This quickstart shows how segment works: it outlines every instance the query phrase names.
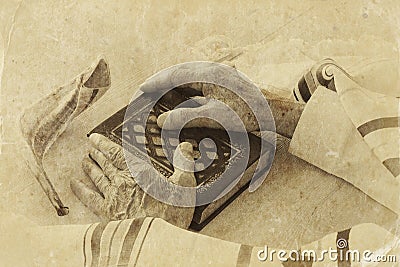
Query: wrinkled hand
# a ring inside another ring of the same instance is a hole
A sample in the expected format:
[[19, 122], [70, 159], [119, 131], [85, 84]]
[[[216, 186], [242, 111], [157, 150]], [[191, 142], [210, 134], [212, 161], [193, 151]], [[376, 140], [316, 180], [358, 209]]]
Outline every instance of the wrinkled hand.
[[[184, 127], [203, 127], [221, 129], [221, 124], [229, 126], [224, 130], [236, 130], [241, 128], [239, 124], [243, 122], [245, 129], [249, 132], [260, 130], [260, 125], [253, 113], [252, 110], [265, 110], [268, 102], [275, 122], [276, 132], [287, 137], [291, 137], [293, 133], [303, 109], [304, 105], [278, 96], [264, 90], [261, 92], [246, 78], [239, 72], [232, 68], [218, 64], [191, 64], [177, 67], [171, 70], [164, 71], [159, 75], [153, 76], [144, 82], [139, 88], [141, 91], [150, 93], [169, 89], [173, 84], [180, 84], [189, 77], [192, 80], [200, 80], [205, 77], [217, 77], [218, 80], [227, 80], [226, 84], [236, 85], [244, 99], [253, 106], [250, 108], [245, 101], [231, 90], [214, 84], [200, 82], [185, 84], [179, 87], [183, 88], [188, 87], [201, 92], [204, 97], [196, 97], [196, 101], [202, 106], [194, 108], [180, 108], [169, 111], [159, 116], [157, 123], [160, 128], [169, 130], [180, 129], [182, 122], [187, 121], [187, 118], [200, 118], [187, 123]], [[231, 116], [227, 116], [229, 108], [233, 110], [239, 117], [240, 121], [233, 120]], [[216, 118], [224, 123], [219, 124], [207, 119], [198, 117], [207, 117]], [[269, 126], [272, 118], [263, 118]], [[261, 125], [262, 130], [267, 130], [272, 131], [265, 125]], [[267, 102], [259, 101], [260, 95], [265, 98]], [[215, 99], [226, 104], [225, 106], [219, 104]], [[169, 122], [168, 125], [163, 125], [168, 117]]]
[[[88, 207], [96, 214], [114, 220], [147, 216], [158, 217], [163, 219], [177, 226], [184, 228], [188, 228], [193, 216], [194, 208], [190, 207], [177, 207], [162, 203], [149, 196], [137, 185], [126, 164], [122, 147], [103, 136], [98, 134], [92, 134], [89, 139], [93, 147], [89, 150], [89, 156], [84, 158], [82, 162], [82, 167], [84, 171], [90, 178], [98, 190], [98, 192], [89, 188], [84, 182], [77, 180], [71, 180], [71, 187], [76, 196]], [[187, 164], [194, 164], [193, 157], [193, 149], [190, 143], [184, 142], [179, 145], [174, 155], [174, 162], [181, 161], [181, 164], [186, 164], [185, 169], [193, 169], [193, 165], [187, 167]], [[190, 187], [196, 187], [196, 181], [193, 172], [186, 172], [177, 168], [174, 173], [168, 180], [173, 183], [181, 186]], [[182, 155], [186, 158], [182, 160]], [[153, 168], [149, 164], [148, 168]]]
[[[159, 116], [157, 123], [161, 128], [169, 130], [178, 129], [187, 118], [194, 117], [199, 118], [188, 123], [185, 127], [196, 127], [221, 128], [221, 125], [205, 118], [207, 117], [218, 118], [222, 125], [228, 125], [232, 131], [242, 129], [242, 121], [247, 131], [253, 131], [259, 129], [257, 121], [251, 110], [244, 100], [236, 95], [231, 88], [227, 88], [214, 84], [202, 82], [198, 82], [186, 84], [183, 81], [189, 80], [194, 81], [204, 80], [206, 81], [217, 80], [225, 84], [233, 84], [239, 86], [241, 92], [246, 100], [252, 100], [260, 96], [260, 93], [254, 85], [234, 68], [219, 64], [215, 64], [199, 63], [200, 64], [179, 65], [170, 70], [168, 69], [162, 72], [161, 75], [155, 75], [144, 82], [139, 89], [145, 92], [152, 92], [161, 91], [169, 89], [171, 85], [184, 84], [180, 87], [188, 87], [200, 91], [204, 97], [197, 97], [196, 100], [202, 106], [194, 108], [180, 108], [165, 113]], [[229, 109], [233, 110], [241, 119], [237, 121], [233, 120], [231, 116], [220, 116], [220, 114], [229, 114]], [[168, 116], [171, 123], [167, 125], [163, 125]], [[213, 100], [218, 100], [225, 104], [224, 106]]]

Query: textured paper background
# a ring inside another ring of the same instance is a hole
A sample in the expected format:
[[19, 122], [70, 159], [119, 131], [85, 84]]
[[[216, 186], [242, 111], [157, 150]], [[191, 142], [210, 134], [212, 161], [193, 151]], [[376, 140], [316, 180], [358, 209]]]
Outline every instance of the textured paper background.
[[[244, 1], [240, 2], [220, 1], [10, 1], [2, 0], [0, 7], [0, 62], [1, 95], [0, 140], [1, 146], [0, 211], [20, 214], [39, 224], [64, 224], [93, 222], [99, 220], [74, 197], [68, 186], [70, 178], [83, 176], [79, 163], [88, 147], [85, 133], [127, 103], [139, 84], [156, 71], [173, 64], [193, 60], [213, 60], [226, 56], [243, 72], [260, 86], [287, 95], [305, 69], [324, 57], [332, 57], [353, 74], [368, 70], [374, 75], [364, 78], [371, 90], [398, 95], [399, 5], [397, 1], [267, 1]], [[241, 197], [248, 202], [236, 202], [204, 230], [205, 234], [238, 242], [262, 245], [267, 242], [274, 246], [289, 247], [316, 239], [330, 232], [340, 230], [360, 222], [375, 222], [392, 230], [397, 217], [348, 183], [308, 166], [300, 170], [303, 176], [297, 176], [299, 168], [285, 165], [285, 156], [277, 159], [276, 173], [255, 195]], [[76, 120], [50, 151], [45, 160], [45, 168], [59, 189], [61, 197], [71, 209], [70, 215], [58, 218], [34, 178], [30, 176], [22, 158], [24, 143], [19, 132], [18, 118], [22, 109], [68, 81], [92, 62], [100, 54], [104, 54], [109, 60], [112, 78], [112, 87], [99, 102]], [[246, 213], [240, 212], [242, 203], [249, 203]], [[250, 232], [246, 218], [253, 218]], [[381, 62], [380, 67], [373, 67], [375, 62]]]

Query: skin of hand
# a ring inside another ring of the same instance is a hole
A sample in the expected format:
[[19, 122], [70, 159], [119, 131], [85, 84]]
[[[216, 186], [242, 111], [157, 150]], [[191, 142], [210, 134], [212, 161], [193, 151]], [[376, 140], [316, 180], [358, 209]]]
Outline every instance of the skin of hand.
[[[168, 130], [179, 129], [187, 118], [194, 117], [198, 118], [187, 123], [184, 127], [203, 127], [220, 129], [222, 125], [229, 125], [234, 130], [239, 128], [234, 120], [229, 116], [220, 116], [220, 114], [227, 114], [226, 107], [212, 100], [217, 100], [224, 103], [238, 115], [248, 132], [259, 131], [259, 126], [257, 120], [250, 108], [243, 99], [230, 90], [221, 86], [208, 83], [196, 82], [179, 86], [183, 89], [188, 87], [196, 90], [202, 92], [204, 97], [196, 97], [196, 101], [202, 106], [194, 108], [178, 108], [160, 115], [157, 122], [160, 127]], [[191, 64], [192, 68], [178, 68], [173, 72], [166, 72], [161, 75], [151, 77], [142, 84], [139, 89], [144, 92], [152, 92], [166, 90], [173, 84], [179, 84], [179, 82], [189, 75], [195, 80], [200, 76], [217, 75], [223, 79], [230, 79], [234, 82], [240, 85], [241, 92], [249, 100], [255, 103], [252, 99], [258, 96], [254, 92], [254, 86], [250, 85], [248, 81], [233, 68], [229, 69], [218, 65], [210, 65], [209, 67], [197, 68]], [[273, 118], [275, 119], [276, 132], [286, 137], [292, 137], [295, 128], [303, 110], [304, 104], [294, 102], [288, 99], [284, 99], [265, 90], [261, 91], [270, 106]], [[217, 118], [221, 121], [226, 121], [220, 124], [205, 118], [198, 117], [206, 117]], [[166, 128], [164, 124], [167, 117], [170, 122]], [[257, 107], [261, 109], [266, 107]]]
[[[99, 191], [96, 191], [87, 186], [84, 182], [75, 179], [71, 180], [71, 189], [78, 198], [98, 216], [105, 217], [110, 220], [116, 220], [149, 216], [161, 218], [179, 227], [186, 229], [189, 227], [193, 216], [194, 207], [177, 207], [166, 204], [159, 201], [146, 194], [137, 184], [131, 174], [125, 161], [124, 152], [122, 147], [103, 136], [98, 134], [92, 134], [89, 138], [92, 145], [88, 156], [83, 159], [82, 164], [83, 171], [87, 174]], [[173, 159], [177, 166], [184, 166], [178, 164], [185, 164], [184, 169], [194, 169], [193, 150], [191, 143], [183, 142], [177, 147]], [[188, 172], [175, 168], [173, 175], [167, 181], [185, 187], [196, 187], [196, 181], [193, 172]], [[147, 168], [153, 168], [144, 161], [141, 165], [147, 164]]]

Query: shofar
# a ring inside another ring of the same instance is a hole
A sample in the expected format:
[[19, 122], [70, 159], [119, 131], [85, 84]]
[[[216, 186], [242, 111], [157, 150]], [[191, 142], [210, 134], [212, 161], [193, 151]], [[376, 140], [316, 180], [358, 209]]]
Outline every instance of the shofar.
[[49, 95], [30, 107], [24, 110], [20, 119], [20, 125], [22, 133], [32, 153], [32, 158], [28, 160], [28, 165], [56, 210], [58, 215], [61, 216], [68, 214], [68, 208], [64, 206], [46, 173], [43, 167], [43, 159], [45, 154], [56, 140], [65, 130], [72, 121], [75, 118], [101, 97], [108, 89], [111, 83], [109, 67], [105, 59], [100, 57], [95, 63], [69, 83], [59, 88]]

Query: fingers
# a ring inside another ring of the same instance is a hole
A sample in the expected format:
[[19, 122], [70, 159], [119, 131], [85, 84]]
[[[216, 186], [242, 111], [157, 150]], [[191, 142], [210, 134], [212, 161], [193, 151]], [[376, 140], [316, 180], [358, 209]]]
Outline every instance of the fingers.
[[91, 148], [89, 152], [90, 157], [98, 164], [103, 172], [108, 178], [113, 179], [114, 175], [118, 172], [118, 169], [107, 159], [103, 153], [96, 149]]
[[95, 148], [101, 152], [113, 165], [119, 169], [127, 169], [127, 165], [126, 164], [122, 146], [119, 145], [113, 142], [104, 136], [96, 133], [94, 133], [89, 136], [89, 140]]
[[173, 66], [158, 73], [146, 80], [139, 88], [141, 91], [149, 93], [171, 89], [182, 85], [197, 90], [203, 89], [202, 81], [207, 82], [215, 80], [220, 77], [222, 78], [231, 77], [238, 73], [233, 69], [225, 65], [208, 62], [192, 62]]
[[[195, 84], [191, 83], [190, 84], [184, 81], [190, 80], [195, 81], [197, 76], [202, 73], [204, 73], [205, 69], [200, 68], [200, 64], [192, 64], [188, 65], [176, 65], [163, 71], [158, 73], [151, 77], [141, 84], [139, 88], [141, 91], [149, 93], [154, 92], [166, 90], [179, 86], [183, 84], [190, 86], [192, 84], [193, 88], [197, 90], [197, 87], [201, 86], [199, 83]], [[188, 79], [189, 76], [192, 79]]]
[[[215, 118], [219, 115], [220, 108], [215, 105], [211, 100], [204, 105], [196, 108], [180, 108], [169, 111], [162, 114], [158, 117], [157, 122], [158, 126], [163, 129], [170, 130], [174, 130], [181, 129], [183, 125], [186, 128], [190, 128], [203, 127], [215, 129], [224, 129], [221, 125], [214, 120], [209, 119], [211, 118]], [[194, 117], [196, 119], [189, 120]]]
[[109, 190], [110, 186], [110, 182], [103, 172], [92, 160], [88, 158], [84, 158], [82, 162], [82, 167], [84, 171], [90, 178], [94, 183], [99, 190], [104, 194], [106, 194]]
[[77, 196], [82, 203], [90, 209], [97, 215], [104, 215], [104, 200], [99, 193], [98, 193], [94, 191], [88, 187], [82, 182], [78, 180], [72, 179], [70, 183], [70, 186], [75, 195]]
[[196, 108], [178, 108], [164, 113], [159, 116], [157, 120], [157, 123], [160, 128], [167, 130], [179, 130], [183, 128], [198, 128], [221, 129], [235, 131], [241, 131], [245, 129], [250, 132], [254, 127], [249, 123], [252, 122], [251, 118], [244, 116], [242, 120], [236, 112], [228, 106], [217, 100], [209, 99], [206, 104]]
[[173, 159], [174, 173], [169, 179], [172, 183], [182, 186], [189, 187], [196, 187], [196, 181], [194, 175], [194, 155], [193, 148], [191, 144], [187, 142], [182, 142], [184, 143], [180, 143], [175, 151]]
[[153, 92], [157, 92], [157, 91], [169, 89], [173, 87], [173, 83], [172, 79], [173, 71], [172, 69], [167, 69], [151, 77], [139, 86], [139, 90], [149, 93]]

